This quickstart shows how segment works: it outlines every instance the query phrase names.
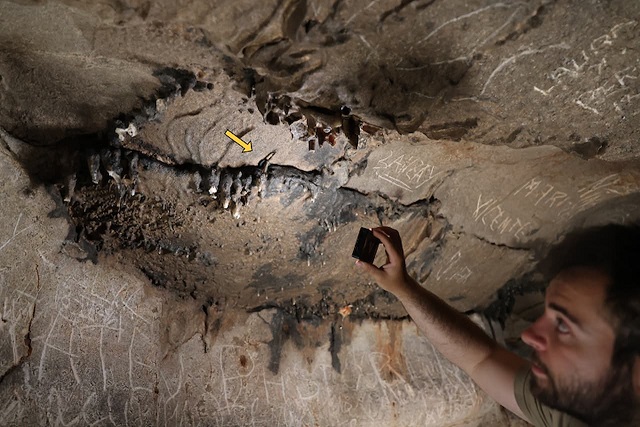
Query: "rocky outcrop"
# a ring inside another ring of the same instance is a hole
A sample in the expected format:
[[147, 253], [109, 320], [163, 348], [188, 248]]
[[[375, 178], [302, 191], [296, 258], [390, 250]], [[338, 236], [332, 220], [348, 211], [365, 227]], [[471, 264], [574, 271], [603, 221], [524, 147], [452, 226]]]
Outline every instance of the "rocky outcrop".
[[[418, 335], [398, 301], [354, 270], [350, 252], [359, 228], [386, 224], [401, 231], [411, 275], [462, 311], [486, 313], [504, 322], [520, 292], [540, 291], [544, 284], [533, 268], [543, 250], [571, 228], [604, 222], [638, 221], [640, 175], [635, 133], [638, 126], [638, 5], [632, 2], [580, 3], [541, 0], [529, 2], [340, 1], [218, 2], [86, 2], [63, 0], [44, 3], [9, 1], [0, 4], [0, 115], [4, 204], [0, 232], [1, 379], [0, 424], [182, 423], [366, 425], [368, 418], [405, 425], [477, 422], [492, 410], [468, 381], [442, 361]], [[237, 145], [227, 131], [251, 144], [251, 151]], [[375, 263], [385, 262], [381, 249]]]

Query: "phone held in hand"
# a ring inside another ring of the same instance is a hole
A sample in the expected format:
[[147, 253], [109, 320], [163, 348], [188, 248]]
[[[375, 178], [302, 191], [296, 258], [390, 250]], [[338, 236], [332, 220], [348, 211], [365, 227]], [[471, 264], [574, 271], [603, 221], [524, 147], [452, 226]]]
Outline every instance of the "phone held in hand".
[[361, 227], [358, 235], [352, 255], [355, 258], [368, 263], [372, 263], [375, 257], [380, 240], [374, 236], [372, 231], [369, 229]]

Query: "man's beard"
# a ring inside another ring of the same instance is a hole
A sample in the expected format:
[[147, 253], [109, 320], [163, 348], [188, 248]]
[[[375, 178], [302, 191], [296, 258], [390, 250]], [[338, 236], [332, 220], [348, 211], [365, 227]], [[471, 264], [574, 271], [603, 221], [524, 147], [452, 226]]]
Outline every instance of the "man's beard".
[[600, 381], [592, 382], [586, 382], [576, 378], [560, 381], [552, 376], [548, 369], [534, 355], [534, 362], [547, 374], [548, 384], [542, 388], [535, 376], [531, 377], [531, 390], [534, 396], [544, 404], [582, 420], [591, 425], [604, 426], [616, 426], [625, 425], [638, 418], [639, 414], [637, 413], [638, 401], [633, 387], [630, 363], [620, 367], [610, 367], [608, 372]]

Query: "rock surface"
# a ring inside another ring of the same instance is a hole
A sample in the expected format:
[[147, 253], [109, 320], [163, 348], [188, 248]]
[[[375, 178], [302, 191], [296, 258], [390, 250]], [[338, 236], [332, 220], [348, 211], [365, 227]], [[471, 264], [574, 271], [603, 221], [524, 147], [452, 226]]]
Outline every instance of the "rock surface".
[[[22, 0], [0, 2], [0, 115], [2, 204], [0, 232], [0, 335], [0, 425], [92, 424], [319, 425], [507, 425], [511, 422], [421, 338], [398, 301], [355, 270], [350, 255], [359, 228], [387, 224], [402, 232], [410, 274], [460, 310], [480, 312], [504, 322], [524, 292], [538, 297], [544, 284], [533, 272], [538, 255], [570, 229], [599, 222], [637, 222], [640, 203], [639, 145], [640, 6], [637, 2], [507, 1], [266, 1], [177, 2], [59, 0], [44, 2]], [[227, 130], [253, 145], [247, 152], [226, 135]], [[507, 333], [531, 317], [513, 313]]]
[[302, 322], [280, 309], [265, 309], [250, 314], [194, 305], [191, 300], [182, 300], [165, 291], [151, 288], [143, 275], [122, 269], [110, 259], [79, 262], [62, 243], [67, 227], [64, 219], [49, 215], [56, 208], [44, 188], [30, 188], [26, 174], [5, 149], [0, 158], [3, 176], [3, 193], [11, 203], [3, 205], [3, 217], [14, 219], [3, 227], [1, 351], [2, 355], [0, 419], [1, 425], [127, 425], [131, 424], [244, 425], [378, 425], [382, 424], [425, 425], [478, 425], [484, 419], [505, 419], [487, 397], [477, 390], [464, 374], [441, 357], [409, 321], [353, 320], [336, 315], [323, 321]]

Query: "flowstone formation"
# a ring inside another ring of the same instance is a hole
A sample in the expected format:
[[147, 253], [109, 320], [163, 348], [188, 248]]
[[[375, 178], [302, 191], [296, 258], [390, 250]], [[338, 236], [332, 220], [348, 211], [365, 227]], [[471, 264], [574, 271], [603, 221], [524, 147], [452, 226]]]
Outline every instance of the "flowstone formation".
[[[90, 424], [297, 425], [508, 425], [513, 422], [421, 338], [398, 301], [358, 272], [350, 256], [359, 228], [385, 224], [400, 230], [409, 270], [419, 282], [461, 310], [476, 316], [511, 346], [519, 328], [534, 315], [518, 298], [539, 300], [544, 283], [534, 267], [547, 246], [572, 228], [607, 222], [637, 222], [640, 202], [637, 133], [638, 117], [640, 5], [632, 2], [580, 2], [301, 1], [233, 2], [65, 2], [6, 1], [0, 4], [0, 112], [4, 224], [0, 231], [1, 322], [0, 421], [2, 425]], [[375, 263], [385, 262], [381, 249]]]

